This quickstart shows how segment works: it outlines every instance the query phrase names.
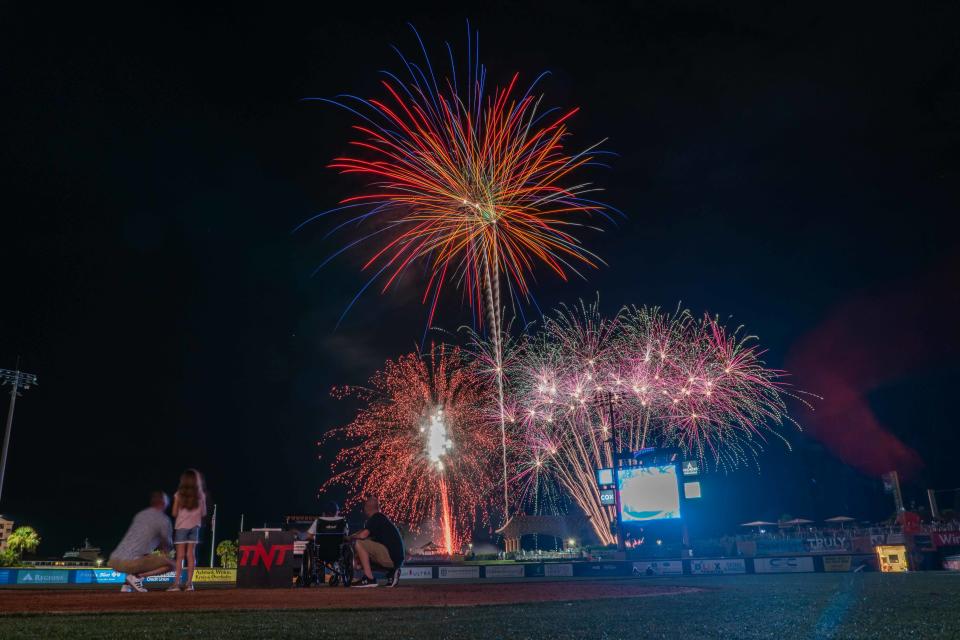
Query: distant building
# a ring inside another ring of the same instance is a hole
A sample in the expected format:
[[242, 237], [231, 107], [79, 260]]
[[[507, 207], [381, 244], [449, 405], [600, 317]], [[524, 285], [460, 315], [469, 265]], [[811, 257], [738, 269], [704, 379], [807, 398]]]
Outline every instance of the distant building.
[[73, 549], [64, 553], [62, 557], [31, 557], [21, 561], [23, 566], [40, 567], [99, 567], [103, 565], [104, 559], [100, 556], [101, 549], [91, 544], [86, 538], [82, 547]]
[[92, 565], [98, 565], [102, 563], [102, 559], [100, 556], [101, 548], [90, 545], [89, 539], [85, 539], [84, 544], [81, 548], [68, 551], [63, 556], [63, 561], [72, 562], [77, 566]]
[[5, 551], [7, 548], [7, 542], [13, 530], [14, 521], [6, 519], [0, 514], [0, 551]]

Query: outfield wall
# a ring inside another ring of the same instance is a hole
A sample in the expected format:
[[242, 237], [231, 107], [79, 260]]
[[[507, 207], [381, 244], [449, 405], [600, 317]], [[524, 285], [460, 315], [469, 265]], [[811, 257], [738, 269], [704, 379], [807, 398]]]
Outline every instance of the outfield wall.
[[[0, 585], [43, 586], [83, 585], [90, 586], [112, 584], [123, 584], [126, 575], [109, 568], [0, 568]], [[236, 580], [236, 569], [208, 568], [196, 568], [194, 575], [194, 583], [206, 583], [233, 584]], [[145, 583], [172, 583], [174, 575], [172, 571], [168, 573], [146, 578]]]
[[[413, 565], [402, 567], [401, 579], [406, 581], [502, 579], [613, 577], [652, 577], [702, 575], [724, 575], [830, 572], [850, 572], [858, 569], [877, 570], [877, 558], [873, 553], [823, 556], [789, 556], [766, 558], [708, 558], [629, 561], [517, 563], [512, 564], [466, 565]], [[35, 586], [39, 587], [73, 585], [80, 586], [113, 585], [124, 583], [125, 574], [106, 568], [0, 568], [0, 585]], [[232, 585], [236, 582], [236, 569], [197, 568], [194, 577], [196, 583]], [[162, 584], [172, 582], [174, 574], [170, 572], [145, 579], [145, 583]]]

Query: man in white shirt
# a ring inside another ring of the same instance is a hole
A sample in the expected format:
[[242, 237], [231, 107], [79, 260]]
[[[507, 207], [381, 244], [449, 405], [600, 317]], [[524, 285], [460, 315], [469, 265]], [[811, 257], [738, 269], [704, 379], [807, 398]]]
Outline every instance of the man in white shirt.
[[120, 543], [110, 556], [108, 565], [116, 571], [126, 573], [126, 583], [120, 591], [127, 592], [147, 592], [142, 583], [145, 577], [162, 574], [174, 570], [174, 563], [167, 555], [154, 554], [155, 550], [159, 549], [165, 554], [172, 548], [172, 527], [170, 518], [164, 513], [169, 506], [169, 499], [165, 493], [158, 491], [151, 493], [150, 506], [135, 515], [129, 528]]

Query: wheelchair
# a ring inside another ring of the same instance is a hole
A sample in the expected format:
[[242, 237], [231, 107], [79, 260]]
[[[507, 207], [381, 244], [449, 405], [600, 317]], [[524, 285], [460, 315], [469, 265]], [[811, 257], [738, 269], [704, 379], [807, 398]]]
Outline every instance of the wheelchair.
[[349, 587], [353, 581], [355, 556], [352, 544], [347, 540], [347, 524], [344, 518], [322, 518], [318, 520], [317, 532], [313, 540], [308, 542], [304, 551], [300, 573], [297, 580], [297, 586], [305, 587], [324, 585], [326, 575], [330, 574], [329, 585]]

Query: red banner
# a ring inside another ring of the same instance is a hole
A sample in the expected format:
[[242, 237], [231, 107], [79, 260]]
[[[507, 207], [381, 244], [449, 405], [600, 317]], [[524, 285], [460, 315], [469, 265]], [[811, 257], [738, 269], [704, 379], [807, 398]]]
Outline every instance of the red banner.
[[941, 532], [932, 532], [931, 536], [934, 543], [937, 547], [952, 546], [960, 546], [960, 531], [945, 531]]

